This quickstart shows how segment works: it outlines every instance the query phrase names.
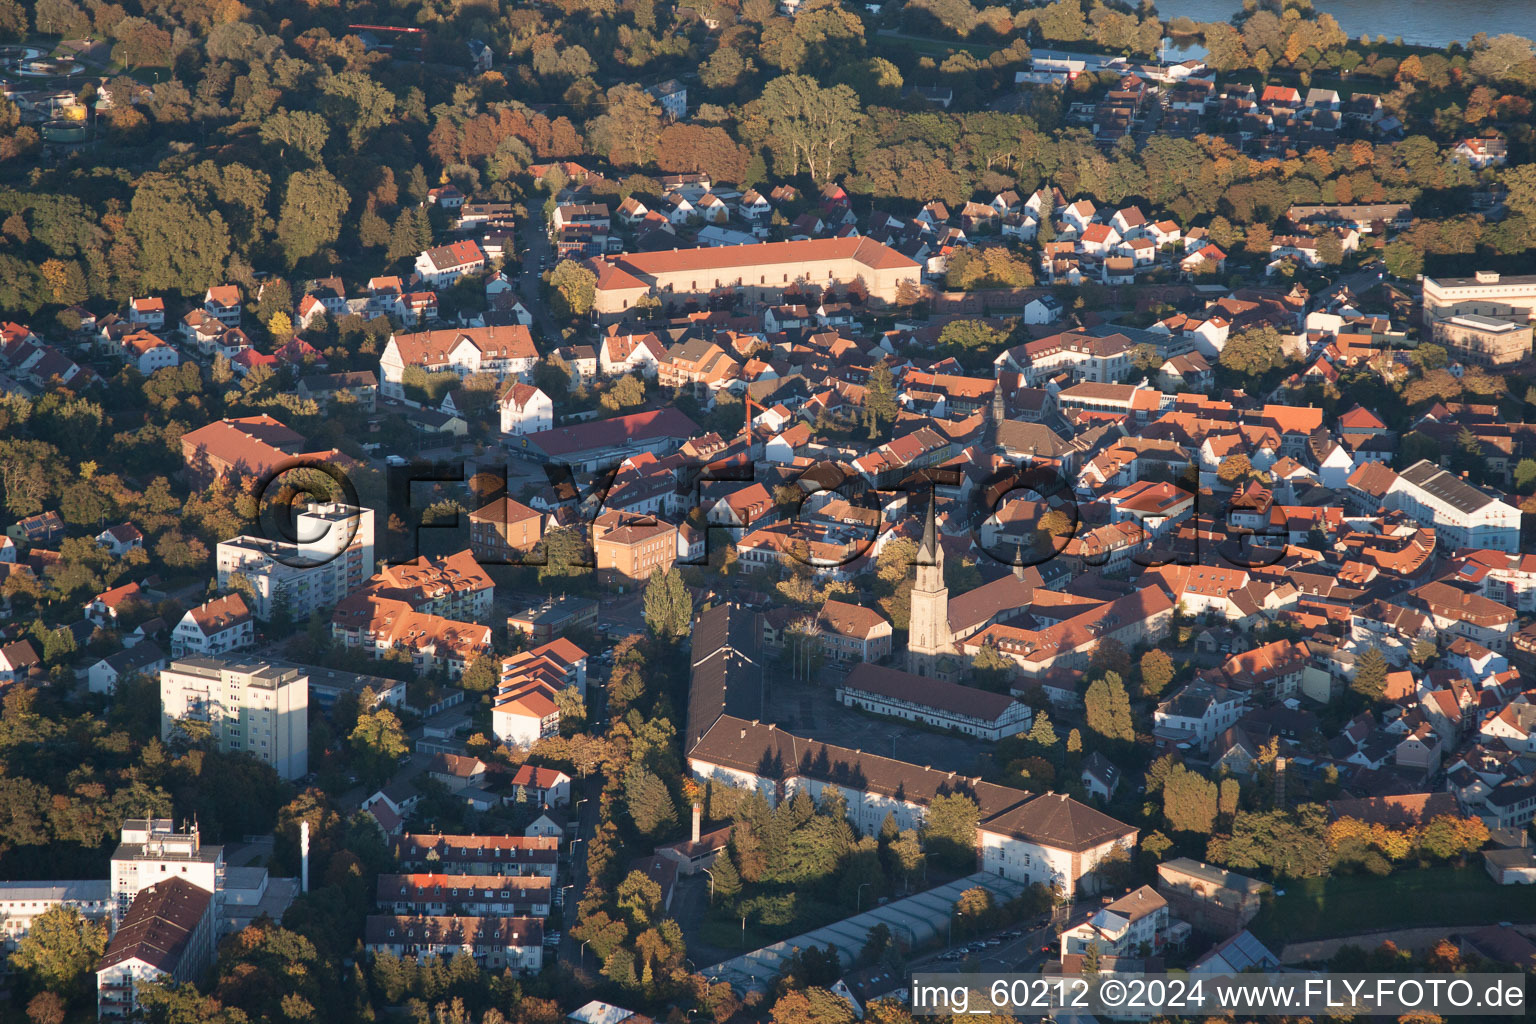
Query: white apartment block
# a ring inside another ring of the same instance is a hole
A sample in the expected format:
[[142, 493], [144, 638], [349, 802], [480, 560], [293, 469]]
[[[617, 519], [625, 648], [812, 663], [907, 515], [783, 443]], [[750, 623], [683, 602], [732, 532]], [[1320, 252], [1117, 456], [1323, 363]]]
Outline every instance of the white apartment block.
[[1518, 550], [1521, 522], [1521, 510], [1426, 460], [1422, 460], [1402, 472], [1392, 484], [1385, 497], [1386, 507], [1403, 511], [1422, 526], [1435, 528], [1438, 545], [1445, 549], [1478, 548], [1513, 553]]
[[1472, 278], [1424, 278], [1422, 285], [1424, 323], [1428, 325], [1436, 321], [1469, 314], [1515, 320], [1524, 323], [1536, 312], [1536, 275], [1504, 275], [1491, 271], [1477, 271]]
[[296, 667], [279, 667], [260, 661], [244, 663], [209, 657], [192, 657], [179, 660], [160, 673], [162, 738], [169, 739], [183, 718], [207, 723], [218, 749], [228, 752], [246, 752], [271, 765], [283, 779], [299, 779], [308, 772], [308, 675]]
[[1168, 902], [1150, 886], [1143, 886], [1095, 911], [1086, 921], [1061, 933], [1061, 955], [1085, 954], [1090, 946], [1096, 947], [1101, 956], [1135, 956], [1144, 953], [1150, 956], [1162, 946], [1171, 922]]
[[254, 596], [247, 594], [252, 613], [260, 620], [270, 620], [277, 610], [285, 608], [295, 620], [306, 618], [315, 611], [328, 611], [349, 594], [360, 588], [372, 573], [375, 553], [374, 510], [338, 503], [311, 504], [295, 516], [293, 541], [241, 535], [216, 545], [216, 565], [219, 588], [228, 590], [232, 576], [240, 574], [250, 583]]
[[171, 878], [179, 878], [216, 896], [222, 891], [225, 872], [222, 846], [202, 843], [196, 823], [179, 831], [171, 819], [128, 819], [122, 824], [120, 844], [110, 862], [111, 917], [114, 929], [140, 891]]

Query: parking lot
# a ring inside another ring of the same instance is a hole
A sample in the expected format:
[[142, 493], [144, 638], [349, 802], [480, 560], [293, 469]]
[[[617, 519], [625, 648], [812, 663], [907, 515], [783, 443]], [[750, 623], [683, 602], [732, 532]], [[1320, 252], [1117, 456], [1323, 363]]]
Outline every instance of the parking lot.
[[899, 757], [942, 770], [979, 775], [990, 745], [979, 740], [917, 727], [894, 719], [880, 718], [846, 707], [836, 701], [835, 690], [842, 673], [826, 668], [815, 683], [790, 681], [780, 674], [769, 672], [768, 717], [782, 727], [811, 738], [888, 757]]

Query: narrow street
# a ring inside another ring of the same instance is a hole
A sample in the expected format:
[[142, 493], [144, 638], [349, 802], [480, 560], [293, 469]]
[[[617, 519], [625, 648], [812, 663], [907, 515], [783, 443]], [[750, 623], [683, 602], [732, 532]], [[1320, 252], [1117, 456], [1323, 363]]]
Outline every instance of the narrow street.
[[530, 215], [522, 225], [522, 265], [518, 280], [518, 290], [524, 305], [533, 316], [545, 338], [553, 343], [562, 338], [559, 327], [542, 298], [541, 287], [541, 266], [546, 257], [552, 261], [554, 251], [544, 230], [542, 216], [535, 217]]

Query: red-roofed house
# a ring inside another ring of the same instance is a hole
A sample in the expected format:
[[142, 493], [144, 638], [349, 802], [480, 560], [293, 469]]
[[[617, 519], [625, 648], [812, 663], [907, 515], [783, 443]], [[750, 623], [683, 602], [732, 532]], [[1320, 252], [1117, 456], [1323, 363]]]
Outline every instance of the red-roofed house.
[[436, 288], [442, 288], [452, 284], [462, 276], [478, 271], [486, 266], [486, 255], [475, 240], [462, 240], [443, 246], [433, 247], [421, 253], [415, 261], [415, 271], [420, 280]]
[[241, 594], [235, 593], [215, 599], [188, 611], [172, 631], [171, 645], [173, 658], [188, 655], [217, 655], [251, 646], [254, 642], [254, 620]]
[[540, 389], [532, 385], [513, 380], [504, 385], [498, 399], [502, 435], [524, 435], [550, 429], [553, 425], [553, 407], [551, 399]]

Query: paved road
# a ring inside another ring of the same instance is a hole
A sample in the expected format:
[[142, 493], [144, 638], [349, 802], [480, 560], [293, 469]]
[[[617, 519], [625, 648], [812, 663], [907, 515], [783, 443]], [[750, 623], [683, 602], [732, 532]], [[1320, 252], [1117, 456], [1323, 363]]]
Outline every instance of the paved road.
[[[947, 961], [940, 959], [946, 950], [915, 959], [909, 968], [913, 971], [985, 973], [1034, 973], [1059, 951], [1059, 933], [1085, 920], [1100, 905], [1094, 902], [1076, 904], [1067, 911], [1058, 911], [1055, 920], [1040, 928], [1027, 931], [1018, 938], [1007, 940], [995, 947], [989, 947], [963, 960]], [[974, 945], [980, 940], [994, 937], [999, 933], [991, 933], [976, 939], [960, 942], [956, 946]]]
[[561, 338], [560, 328], [541, 296], [541, 265], [544, 259], [553, 257], [553, 249], [545, 230], [540, 206], [532, 205], [522, 228], [522, 269], [518, 279], [518, 289], [524, 305], [534, 317], [546, 339], [553, 342]]

